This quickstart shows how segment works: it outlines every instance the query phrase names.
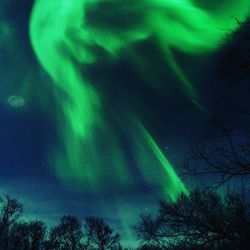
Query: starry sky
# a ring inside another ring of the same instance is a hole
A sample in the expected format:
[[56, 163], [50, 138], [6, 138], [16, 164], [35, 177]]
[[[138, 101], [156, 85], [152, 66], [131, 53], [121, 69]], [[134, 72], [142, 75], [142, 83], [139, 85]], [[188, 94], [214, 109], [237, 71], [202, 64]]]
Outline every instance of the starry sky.
[[[173, 53], [178, 64], [199, 95], [201, 108], [180, 90], [180, 80], [166, 62], [153, 34], [132, 46], [132, 52], [122, 51], [116, 59], [106, 57], [100, 49], [101, 45], [92, 48], [96, 57], [100, 56], [102, 60], [87, 64], [75, 62], [80, 71], [95, 87], [105, 101], [104, 107], [105, 121], [104, 131], [95, 135], [99, 144], [97, 153], [98, 165], [92, 168], [98, 172], [96, 188], [86, 182], [84, 178], [76, 179], [79, 169], [74, 173], [74, 165], [70, 169], [70, 174], [64, 166], [58, 170], [58, 166], [65, 155], [76, 147], [77, 140], [69, 140], [72, 131], [66, 126], [59, 130], [67, 121], [61, 118], [61, 103], [68, 96], [54, 84], [50, 74], [39, 60], [31, 41], [29, 32], [31, 11], [34, 1], [1, 0], [0, 11], [0, 136], [0, 192], [10, 194], [24, 203], [24, 219], [41, 219], [49, 225], [54, 225], [62, 215], [72, 214], [81, 219], [87, 216], [100, 216], [124, 234], [126, 244], [132, 239], [130, 225], [134, 223], [141, 213], [155, 211], [156, 201], [165, 194], [161, 189], [162, 183], [157, 175], [157, 166], [145, 169], [146, 174], [141, 174], [142, 168], [137, 168], [133, 148], [133, 121], [127, 113], [132, 110], [137, 114], [156, 142], [161, 152], [171, 164], [176, 174], [180, 174], [189, 143], [196, 140], [209, 126], [209, 119], [212, 113], [216, 111], [217, 103], [217, 94], [224, 82], [217, 77], [218, 55], [216, 50], [200, 54], [189, 53], [173, 48]], [[126, 169], [129, 173], [124, 185], [122, 178], [112, 171], [111, 157], [114, 153], [109, 147], [110, 137], [118, 138], [127, 161]], [[84, 152], [94, 145], [85, 143], [77, 153], [82, 154], [77, 164], [87, 164], [80, 171], [91, 169], [91, 161], [84, 162]], [[90, 7], [88, 19], [96, 25], [105, 18], [105, 14], [96, 9], [96, 14]], [[221, 6], [204, 4], [200, 7], [215, 10]], [[130, 28], [133, 23], [120, 24]], [[194, 183], [184, 183], [187, 188]], [[67, 152], [62, 142], [68, 146]], [[103, 27], [110, 25], [108, 21]], [[130, 60], [131, 52], [134, 60]], [[229, 3], [235, 1], [221, 1]], [[66, 164], [73, 164], [69, 160]]]

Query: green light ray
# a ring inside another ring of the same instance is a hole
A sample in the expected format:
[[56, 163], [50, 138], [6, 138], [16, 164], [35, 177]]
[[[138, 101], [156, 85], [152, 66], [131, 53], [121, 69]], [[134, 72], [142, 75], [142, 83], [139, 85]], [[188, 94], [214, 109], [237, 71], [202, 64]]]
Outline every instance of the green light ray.
[[153, 186], [160, 186], [164, 193], [165, 197], [170, 198], [170, 200], [175, 201], [181, 193], [188, 194], [188, 191], [176, 173], [174, 168], [163, 153], [160, 148], [152, 137], [138, 119], [134, 119], [135, 128], [134, 128], [137, 133], [134, 136], [135, 139], [134, 146], [135, 157], [141, 170], [143, 176], [145, 180]]

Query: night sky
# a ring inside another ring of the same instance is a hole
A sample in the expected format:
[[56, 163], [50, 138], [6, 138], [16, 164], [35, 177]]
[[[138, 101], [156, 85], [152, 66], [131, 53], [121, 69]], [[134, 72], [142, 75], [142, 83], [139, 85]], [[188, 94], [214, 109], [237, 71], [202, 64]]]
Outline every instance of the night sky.
[[[63, 214], [73, 214], [82, 220], [87, 216], [101, 216], [124, 235], [123, 241], [127, 244], [132, 241], [130, 225], [134, 223], [140, 213], [154, 212], [158, 199], [173, 194], [173, 198], [194, 184], [186, 182], [182, 183], [177, 177], [181, 170], [189, 142], [195, 141], [209, 126], [209, 119], [216, 110], [219, 92], [224, 81], [217, 76], [219, 56], [218, 50], [226, 34], [208, 29], [206, 25], [195, 26], [190, 19], [193, 10], [205, 22], [209, 20], [204, 13], [213, 15], [213, 21], [219, 23], [219, 27], [234, 21], [231, 17], [234, 13], [244, 19], [247, 14], [248, 1], [237, 2], [227, 0], [220, 4], [206, 4], [214, 1], [194, 1], [195, 5], [186, 0], [179, 4], [170, 4], [176, 1], [158, 0], [151, 6], [147, 6], [145, 1], [130, 1], [126, 4], [112, 1], [95, 5], [87, 5], [84, 25], [89, 33], [86, 34], [74, 29], [74, 18], [69, 18], [69, 30], [64, 40], [60, 41], [60, 33], [56, 28], [60, 19], [53, 10], [53, 6], [46, 6], [47, 1], [37, 1], [37, 9], [33, 13], [33, 24], [31, 24], [31, 11], [35, 1], [29, 0], [0, 0], [0, 166], [0, 194], [10, 194], [24, 203], [24, 219], [40, 219], [53, 226]], [[39, 16], [41, 2], [45, 3], [42, 13], [51, 8], [48, 17]], [[188, 30], [179, 35], [173, 35], [179, 24]], [[166, 30], [160, 25], [169, 20], [176, 20], [169, 23]], [[81, 77], [77, 84], [71, 84], [78, 73]], [[71, 6], [66, 4], [58, 9], [70, 10]], [[39, 17], [47, 19], [43, 28]], [[173, 166], [174, 180], [168, 172]], [[67, 27], [66, 21], [58, 26]], [[49, 26], [53, 35], [46, 31]], [[149, 16], [147, 8], [153, 9]], [[197, 33], [189, 33], [189, 28]], [[76, 5], [83, 1], [76, 0]], [[185, 34], [191, 38], [185, 39]], [[87, 87], [82, 87], [87, 81]], [[162, 156], [165, 163], [161, 163]], [[167, 174], [164, 169], [167, 165]]]

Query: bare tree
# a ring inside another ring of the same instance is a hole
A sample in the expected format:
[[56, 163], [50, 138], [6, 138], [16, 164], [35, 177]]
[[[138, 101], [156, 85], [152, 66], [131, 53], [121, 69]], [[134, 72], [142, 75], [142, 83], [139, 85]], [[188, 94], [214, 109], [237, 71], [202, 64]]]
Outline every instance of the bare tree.
[[[232, 181], [239, 186], [249, 188], [247, 183], [250, 177], [250, 133], [249, 128], [250, 117], [245, 117], [245, 121], [238, 121], [238, 124], [230, 128], [221, 123], [217, 123], [197, 142], [190, 146], [190, 151], [188, 156], [186, 157], [184, 167], [184, 174], [190, 177], [190, 175], [204, 178], [204, 174], [211, 178], [215, 187], [219, 185], [228, 184]], [[232, 119], [230, 119], [228, 124], [232, 125]]]
[[222, 197], [211, 191], [205, 191], [195, 190], [188, 196], [183, 195], [178, 199], [176, 203], [172, 203], [165, 201], [160, 201], [160, 209], [158, 217], [154, 220], [149, 217], [142, 217], [139, 223], [135, 228], [138, 239], [145, 244], [164, 249], [240, 249], [247, 249], [250, 242], [250, 226], [249, 207], [247, 207], [240, 197], [233, 195], [227, 195]]
[[135, 233], [138, 240], [139, 238], [140, 242], [140, 243], [145, 249], [155, 247], [162, 249], [166, 248], [166, 242], [168, 239], [163, 240], [161, 233], [161, 229], [162, 223], [158, 218], [154, 218], [149, 214], [147, 215], [141, 215], [140, 218], [140, 223], [137, 225], [133, 227]]
[[85, 219], [85, 228], [87, 240], [89, 242], [90, 246], [96, 249], [102, 250], [115, 249], [119, 249], [120, 247], [120, 235], [118, 234], [114, 234], [112, 229], [103, 221], [103, 219], [91, 217], [89, 217]]
[[250, 88], [249, 84], [250, 76], [250, 18], [246, 22], [242, 22], [236, 18], [239, 28], [233, 35], [227, 38], [222, 48], [221, 58], [219, 67], [222, 75], [223, 84], [222, 91], [218, 98], [219, 103], [216, 110], [211, 118], [211, 129], [204, 134], [199, 140], [191, 145], [189, 154], [185, 162], [185, 167], [184, 174], [188, 176], [192, 175], [197, 177], [206, 175], [210, 177], [215, 187], [224, 184], [228, 185], [233, 182], [237, 184], [237, 187], [241, 186], [244, 191], [249, 189], [248, 185], [250, 174]]
[[80, 241], [82, 237], [82, 232], [80, 223], [76, 217], [69, 215], [67, 216], [63, 216], [60, 220], [60, 224], [52, 229], [50, 233], [49, 241], [47, 243], [47, 249], [69, 250], [78, 250], [80, 247]]
[[215, 114], [211, 117], [211, 124], [210, 129], [203, 134], [197, 141], [192, 143], [184, 164], [184, 175], [189, 177], [192, 176], [204, 178], [206, 175], [213, 182], [211, 186], [216, 187], [223, 185], [229, 185], [233, 183], [242, 188], [243, 191], [249, 191], [250, 163], [250, 87], [244, 88], [239, 86], [231, 86], [231, 90], [228, 92], [228, 96], [221, 96], [219, 104]]

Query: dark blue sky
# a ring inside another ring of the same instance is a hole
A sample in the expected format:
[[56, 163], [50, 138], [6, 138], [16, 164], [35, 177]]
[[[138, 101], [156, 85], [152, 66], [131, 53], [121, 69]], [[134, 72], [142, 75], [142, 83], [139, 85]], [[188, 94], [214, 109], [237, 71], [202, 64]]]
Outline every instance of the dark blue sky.
[[[24, 213], [27, 219], [39, 218], [51, 225], [55, 224], [63, 214], [73, 214], [82, 219], [87, 215], [102, 216], [123, 232], [129, 224], [134, 223], [139, 213], [154, 211], [154, 206], [160, 195], [154, 190], [139, 185], [130, 193], [120, 190], [101, 197], [87, 191], [80, 191], [63, 184], [56, 176], [48, 163], [47, 156], [58, 142], [55, 119], [51, 114], [51, 110], [57, 110], [52, 95], [53, 89], [47, 76], [37, 62], [30, 45], [28, 33], [28, 24], [30, 12], [33, 1], [5, 1], [1, 0], [0, 15], [0, 20], [7, 28], [7, 34], [0, 27], [1, 37], [5, 36], [5, 40], [0, 41], [0, 142], [0, 192], [9, 194], [17, 198], [24, 203]], [[215, 96], [219, 81], [215, 80], [214, 63], [216, 56], [191, 58], [187, 56], [177, 55], [178, 59], [199, 92], [204, 105], [209, 109], [208, 113], [203, 113], [182, 96], [178, 95], [174, 83], [167, 99], [155, 93], [141, 87], [139, 77], [127, 63], [126, 58], [119, 63], [121, 64], [106, 72], [105, 67], [95, 69], [89, 73], [90, 77], [94, 77], [97, 83], [104, 77], [115, 80], [119, 76], [132, 84], [126, 87], [135, 93], [140, 92], [140, 98], [146, 101], [146, 109], [141, 111], [156, 136], [160, 146], [178, 171], [182, 165], [184, 155], [188, 148], [188, 140], [195, 140], [208, 125], [208, 119], [215, 106]], [[7, 101], [9, 96], [25, 93], [26, 83], [33, 81], [32, 91], [24, 97], [25, 103], [23, 107], [17, 108], [10, 106]], [[106, 94], [110, 96], [110, 105], [119, 106], [119, 98], [111, 93], [109, 87]], [[122, 212], [128, 222], [125, 227], [119, 219]], [[174, 76], [167, 72], [163, 78], [174, 81]], [[154, 52], [147, 49], [148, 56]], [[136, 103], [137, 99], [131, 99], [131, 103]], [[124, 90], [121, 85], [118, 90]], [[150, 48], [150, 43], [145, 45]], [[125, 94], [122, 98], [128, 98]]]

